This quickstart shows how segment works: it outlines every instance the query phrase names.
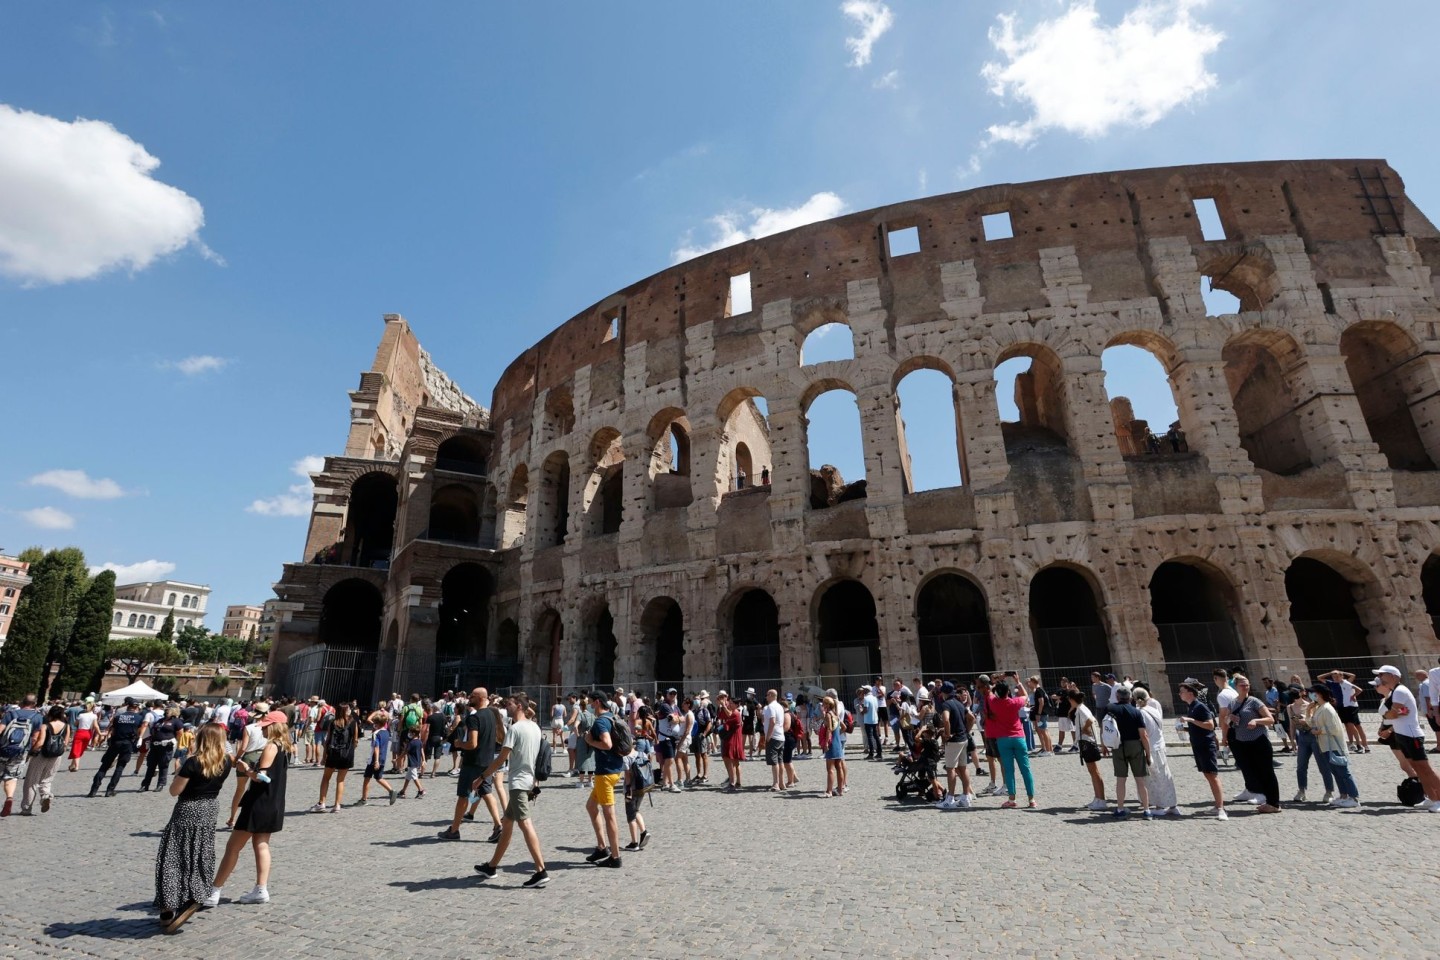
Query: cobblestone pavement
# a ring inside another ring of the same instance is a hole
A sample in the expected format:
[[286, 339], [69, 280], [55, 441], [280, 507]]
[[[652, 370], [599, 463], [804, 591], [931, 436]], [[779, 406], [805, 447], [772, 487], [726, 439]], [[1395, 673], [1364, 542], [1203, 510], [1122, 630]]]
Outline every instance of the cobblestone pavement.
[[[626, 855], [620, 872], [583, 864], [592, 843], [581, 790], [573, 780], [553, 780], [534, 806], [552, 880], [542, 891], [519, 888], [531, 869], [518, 833], [497, 879], [480, 883], [471, 866], [489, 856], [488, 824], [468, 824], [461, 842], [437, 840], [453, 804], [454, 780], [437, 778], [428, 797], [316, 816], [300, 813], [315, 800], [320, 774], [309, 768], [291, 772], [287, 828], [275, 838], [270, 905], [230, 904], [198, 915], [176, 936], [160, 935], [150, 908], [157, 838], [174, 802], [166, 795], [137, 793], [139, 778], [127, 775], [117, 799], [85, 799], [90, 774], [57, 773], [57, 798], [50, 814], [0, 820], [0, 957], [278, 958], [385, 955], [428, 958], [504, 956], [746, 957], [798, 949], [843, 956], [955, 955], [973, 950], [1015, 957], [1435, 956], [1440, 936], [1439, 817], [1397, 805], [1398, 768], [1387, 753], [1354, 758], [1365, 805], [1359, 812], [1289, 804], [1282, 815], [1264, 816], [1236, 806], [1228, 823], [1199, 817], [1151, 822], [1083, 811], [1090, 784], [1074, 755], [1036, 759], [1039, 811], [999, 809], [1002, 798], [981, 798], [974, 810], [949, 812], [895, 800], [890, 765], [863, 761], [851, 750], [851, 793], [825, 800], [821, 760], [797, 761], [801, 789], [783, 797], [757, 789], [769, 781], [762, 763], [745, 763], [744, 777], [758, 788], [734, 797], [705, 787], [682, 795], [660, 795], [644, 810], [653, 838], [645, 852]], [[1208, 792], [1185, 751], [1171, 750], [1181, 801], [1189, 812], [1209, 808]], [[253, 883], [252, 863], [244, 858], [225, 894], [238, 897]], [[1280, 754], [1283, 798], [1294, 794], [1294, 761]], [[1227, 795], [1240, 791], [1240, 776], [1225, 770]], [[1312, 770], [1312, 799], [1324, 792]], [[359, 797], [357, 777], [346, 801]]]

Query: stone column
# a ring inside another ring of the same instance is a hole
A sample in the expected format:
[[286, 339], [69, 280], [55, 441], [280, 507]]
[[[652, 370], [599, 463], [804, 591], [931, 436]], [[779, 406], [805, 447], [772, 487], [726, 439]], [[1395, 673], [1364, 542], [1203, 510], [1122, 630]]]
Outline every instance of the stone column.
[[981, 368], [958, 373], [954, 391], [960, 436], [960, 447], [965, 476], [963, 481], [977, 492], [1000, 483], [1008, 477], [1009, 469], [995, 395], [996, 385], [992, 368]]
[[1099, 522], [1133, 519], [1132, 494], [1123, 458], [1118, 447], [1108, 403], [1105, 399], [1104, 376], [1099, 356], [1070, 356], [1061, 359], [1064, 381], [1066, 426], [1074, 452], [1079, 457], [1091, 504], [1093, 520]]
[[1216, 483], [1223, 513], [1233, 515], [1259, 513], [1264, 509], [1260, 479], [1241, 444], [1238, 425], [1219, 347], [1192, 345], [1185, 348], [1182, 356], [1169, 373], [1175, 385], [1178, 403], [1178, 412], [1190, 449], [1203, 455]]

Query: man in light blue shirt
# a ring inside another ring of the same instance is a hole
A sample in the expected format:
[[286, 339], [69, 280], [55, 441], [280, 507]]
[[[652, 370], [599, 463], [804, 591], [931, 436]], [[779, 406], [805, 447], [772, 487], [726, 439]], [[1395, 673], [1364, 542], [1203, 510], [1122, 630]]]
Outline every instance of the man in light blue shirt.
[[866, 759], [884, 760], [883, 748], [880, 741], [879, 722], [879, 702], [872, 687], [867, 685], [860, 688], [863, 724], [865, 733]]

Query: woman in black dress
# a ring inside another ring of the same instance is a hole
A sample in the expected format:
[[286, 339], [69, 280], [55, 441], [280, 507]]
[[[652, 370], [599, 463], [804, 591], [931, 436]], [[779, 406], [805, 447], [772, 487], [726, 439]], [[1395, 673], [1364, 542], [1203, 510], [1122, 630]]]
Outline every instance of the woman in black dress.
[[241, 802], [238, 816], [210, 891], [203, 904], [206, 908], [218, 905], [224, 884], [235, 867], [241, 852], [248, 843], [253, 846], [257, 875], [255, 889], [237, 899], [239, 903], [256, 904], [269, 903], [268, 883], [271, 861], [269, 841], [272, 834], [283, 830], [287, 771], [293, 748], [284, 714], [279, 711], [271, 711], [258, 721], [265, 736], [265, 745], [254, 767], [239, 759], [235, 766], [250, 782]]
[[195, 911], [210, 889], [216, 868], [214, 840], [218, 805], [217, 798], [232, 767], [225, 750], [226, 743], [225, 730], [217, 725], [207, 724], [198, 733], [194, 752], [183, 764], [170, 785], [170, 794], [178, 798], [169, 822], [163, 831], [156, 861], [156, 894], [154, 902], [167, 933], [175, 932]]
[[325, 799], [333, 775], [336, 779], [335, 806], [329, 812], [338, 813], [341, 809], [346, 775], [353, 768], [356, 748], [360, 732], [359, 722], [349, 704], [341, 703], [337, 707], [326, 734], [324, 768], [320, 789], [319, 800], [309, 811], [313, 813], [327, 812]]

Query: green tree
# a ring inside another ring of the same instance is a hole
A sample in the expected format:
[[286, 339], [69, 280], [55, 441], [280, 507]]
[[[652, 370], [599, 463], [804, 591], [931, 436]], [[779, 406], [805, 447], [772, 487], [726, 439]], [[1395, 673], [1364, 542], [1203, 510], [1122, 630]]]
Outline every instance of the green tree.
[[172, 643], [155, 638], [142, 637], [111, 640], [106, 648], [106, 656], [109, 663], [120, 666], [131, 684], [150, 666], [176, 663], [184, 658]]
[[0, 650], [0, 700], [14, 702], [26, 695], [40, 692], [40, 679], [61, 610], [61, 599], [66, 573], [65, 565], [52, 550], [33, 563], [29, 571], [32, 581], [20, 596], [10, 628], [6, 644]]
[[174, 645], [175, 637], [175, 623], [174, 610], [172, 609], [167, 615], [159, 631], [156, 636], [157, 639]]
[[62, 662], [82, 602], [89, 587], [90, 577], [83, 551], [74, 546], [50, 551], [46, 554], [59, 569], [58, 576], [60, 581], [57, 616], [53, 627], [44, 662], [38, 678], [39, 692], [42, 699], [47, 695], [50, 677], [56, 664]]
[[52, 689], [59, 691], [98, 692], [102, 680], [115, 599], [116, 573], [107, 570], [96, 576], [81, 602], [60, 669]]

